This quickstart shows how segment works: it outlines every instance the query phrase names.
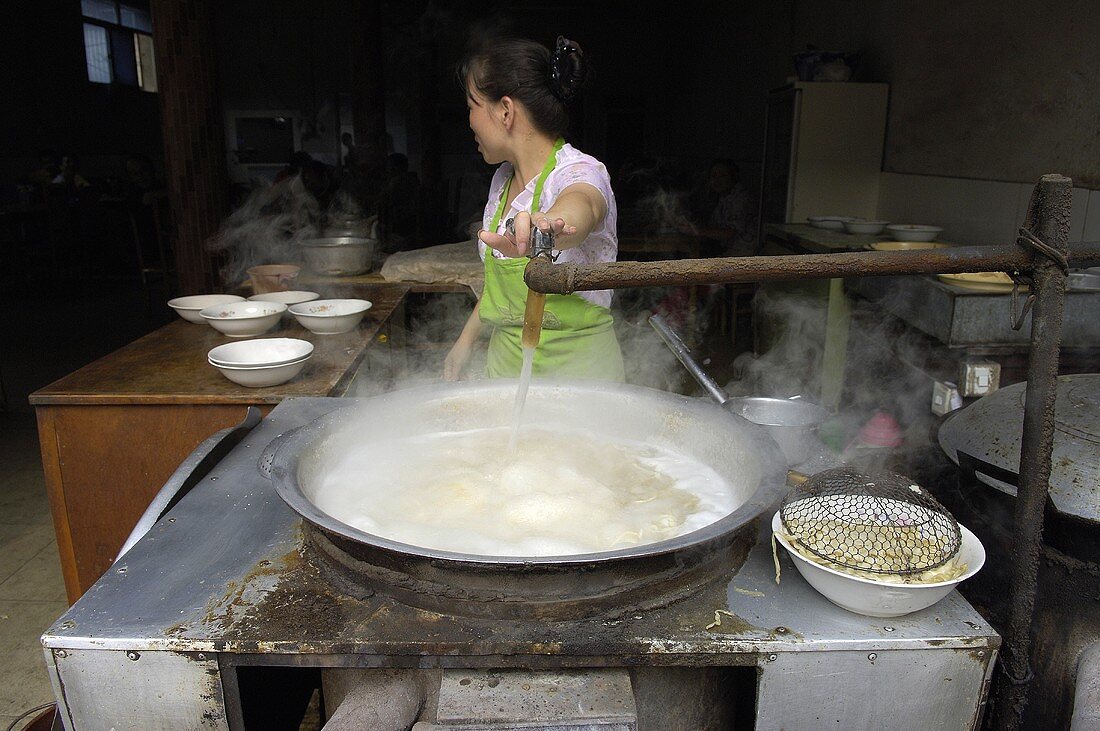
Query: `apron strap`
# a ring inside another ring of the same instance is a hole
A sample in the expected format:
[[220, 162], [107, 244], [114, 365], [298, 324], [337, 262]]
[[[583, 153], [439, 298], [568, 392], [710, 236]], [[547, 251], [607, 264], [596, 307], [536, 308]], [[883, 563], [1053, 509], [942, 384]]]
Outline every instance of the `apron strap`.
[[[565, 140], [560, 136], [555, 142], [553, 148], [536, 180], [532, 201], [531, 212], [535, 213], [541, 211], [541, 196], [546, 180], [555, 167], [557, 154], [562, 148]], [[490, 224], [490, 230], [496, 234], [506, 206], [511, 184], [514, 177], [514, 172], [506, 182], [499, 202]], [[486, 254], [492, 255], [491, 251]]]

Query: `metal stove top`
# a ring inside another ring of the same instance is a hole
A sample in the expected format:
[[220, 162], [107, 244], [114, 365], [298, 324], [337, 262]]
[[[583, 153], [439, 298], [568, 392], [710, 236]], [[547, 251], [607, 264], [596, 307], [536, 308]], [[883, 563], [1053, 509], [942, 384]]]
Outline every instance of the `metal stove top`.
[[[1052, 451], [1049, 496], [1057, 511], [1095, 523], [1100, 522], [1100, 420], [1100, 374], [1078, 374], [1059, 377], [1055, 408], [1055, 431]], [[952, 414], [943, 423], [938, 432], [939, 443], [948, 457], [959, 464], [959, 452], [1015, 475], [1019, 472], [1026, 386], [1025, 381], [1001, 389]], [[976, 475], [980, 481], [1013, 496], [1017, 495], [1015, 485], [981, 472], [980, 463]]]
[[853, 614], [832, 605], [801, 578], [785, 554], [781, 555], [784, 579], [777, 586], [766, 526], [740, 573], [672, 606], [617, 618], [552, 623], [452, 617], [403, 605], [385, 596], [342, 585], [319, 569], [303, 547], [301, 524], [255, 467], [263, 447], [282, 431], [303, 424], [346, 403], [338, 399], [304, 398], [285, 401], [72, 607], [43, 637], [47, 647], [247, 653], [354, 654], [366, 665], [398, 656], [416, 656], [421, 664], [458, 667], [517, 665], [591, 665], [626, 659], [665, 659], [682, 664], [754, 663], [757, 656], [805, 650], [878, 650], [937, 647], [994, 649], [1000, 643], [994, 631], [956, 591], [927, 610], [900, 618], [878, 619]]

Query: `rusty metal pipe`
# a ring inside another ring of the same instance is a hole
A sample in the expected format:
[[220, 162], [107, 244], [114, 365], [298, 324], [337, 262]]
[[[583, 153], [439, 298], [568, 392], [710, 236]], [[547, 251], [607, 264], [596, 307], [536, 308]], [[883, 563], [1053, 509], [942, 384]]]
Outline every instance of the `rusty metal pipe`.
[[1100, 242], [1075, 242], [1070, 250], [1068, 236], [1072, 199], [1072, 180], [1059, 175], [1044, 175], [1035, 187], [1024, 230], [1050, 249], [1054, 257], [1065, 257], [1062, 262], [1024, 246], [959, 247], [898, 252], [839, 253], [818, 255], [768, 256], [649, 262], [622, 262], [582, 266], [567, 263], [559, 265], [540, 259], [529, 262], [524, 277], [531, 290], [559, 294], [621, 287], [674, 286], [894, 275], [997, 271], [1030, 273], [1034, 298], [1021, 456], [1020, 481], [1015, 514], [1015, 562], [1011, 584], [1011, 606], [994, 702], [994, 729], [1017, 729], [1026, 703], [1030, 678], [1030, 634], [1035, 602], [1044, 511], [1048, 495], [1054, 432], [1054, 409], [1066, 286], [1065, 264], [1070, 268], [1100, 265]]
[[[527, 286], [538, 292], [557, 294], [625, 287], [674, 286], [916, 274], [955, 273], [988, 271], [1025, 272], [1034, 267], [1031, 251], [1019, 246], [974, 246], [904, 251], [875, 251], [804, 255], [760, 256], [642, 262], [618, 262], [592, 265], [556, 264], [542, 257], [532, 259], [527, 265], [524, 276]], [[1069, 255], [1070, 267], [1100, 265], [1100, 242], [1081, 242]]]
[[[1009, 613], [994, 701], [994, 728], [1011, 730], [1019, 727], [1032, 675], [1029, 662], [1031, 634], [1042, 542], [1044, 512], [1048, 497], [1055, 426], [1055, 401], [1066, 283], [1066, 275], [1053, 260], [1038, 253], [1034, 262], [1032, 291], [1035, 295], [1025, 397], [1018, 491], [1015, 506], [1014, 552], [1016, 560], [1012, 569]], [[1069, 178], [1046, 174], [1035, 188], [1025, 225], [1039, 239], [1058, 252], [1066, 253], [1072, 202], [1072, 184]]]

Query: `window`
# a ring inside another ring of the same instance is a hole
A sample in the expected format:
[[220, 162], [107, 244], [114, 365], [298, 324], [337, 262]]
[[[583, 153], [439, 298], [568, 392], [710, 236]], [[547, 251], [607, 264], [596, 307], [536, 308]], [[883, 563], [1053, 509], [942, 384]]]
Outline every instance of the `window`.
[[157, 92], [155, 62], [153, 50], [151, 17], [148, 9], [112, 0], [81, 0], [87, 75], [90, 82], [104, 84], [116, 84], [135, 87], [148, 92]]

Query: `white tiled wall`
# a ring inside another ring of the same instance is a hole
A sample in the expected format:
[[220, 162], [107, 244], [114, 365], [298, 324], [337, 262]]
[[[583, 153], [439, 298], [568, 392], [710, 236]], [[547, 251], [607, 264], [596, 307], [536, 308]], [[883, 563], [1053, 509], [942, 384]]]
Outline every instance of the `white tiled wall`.
[[[944, 228], [942, 240], [958, 244], [977, 245], [1007, 244], [1014, 241], [1017, 229], [1022, 224], [1033, 187], [1033, 183], [1012, 183], [896, 173], [882, 173], [877, 217], [893, 222], [936, 225]], [[1074, 187], [1073, 196], [1070, 241], [1100, 241], [1100, 192]]]

